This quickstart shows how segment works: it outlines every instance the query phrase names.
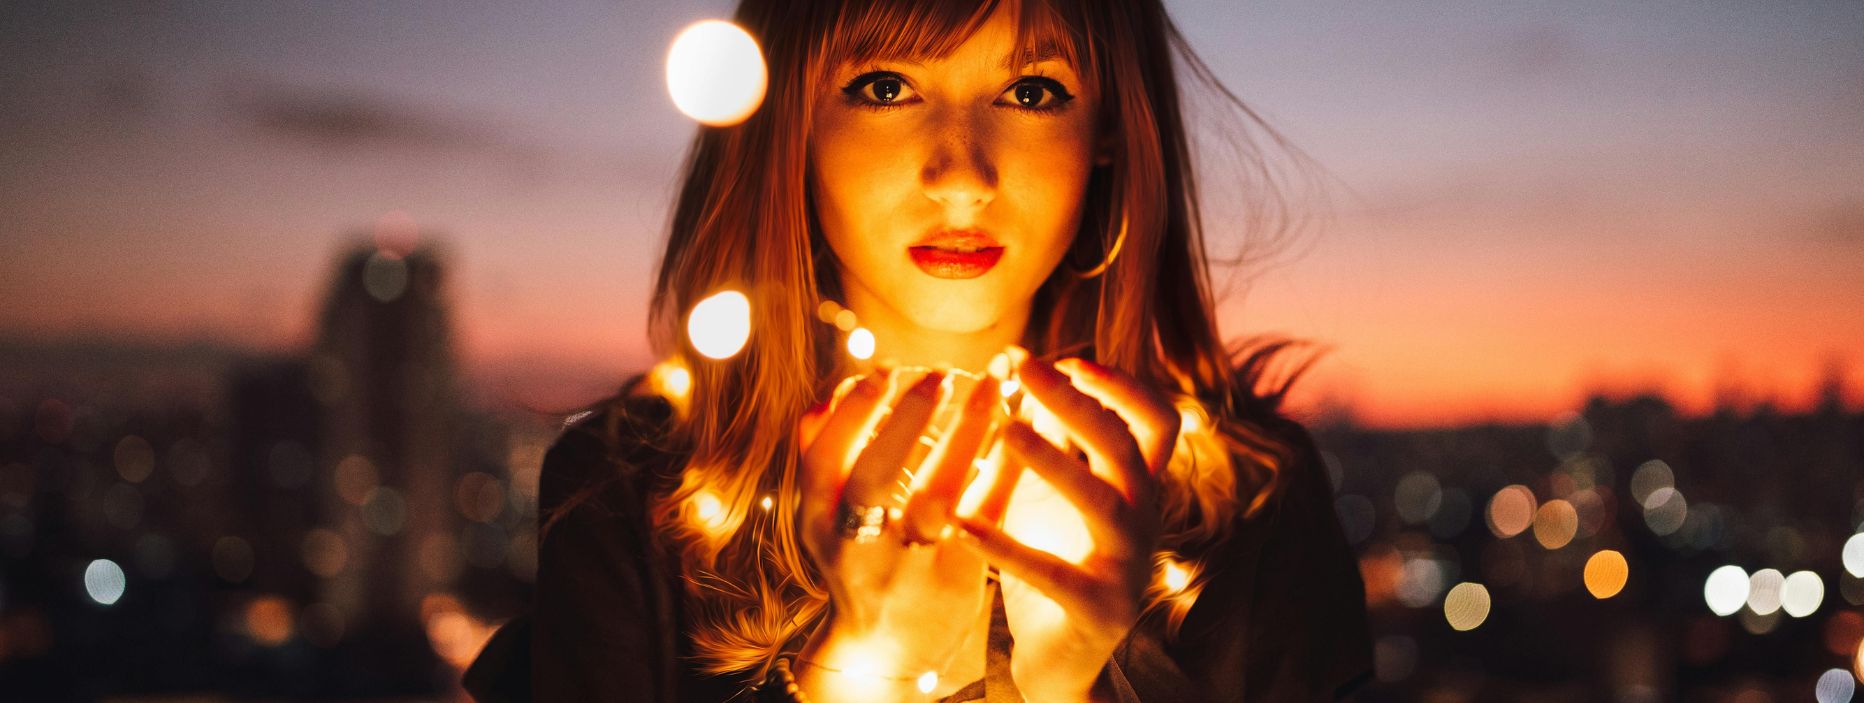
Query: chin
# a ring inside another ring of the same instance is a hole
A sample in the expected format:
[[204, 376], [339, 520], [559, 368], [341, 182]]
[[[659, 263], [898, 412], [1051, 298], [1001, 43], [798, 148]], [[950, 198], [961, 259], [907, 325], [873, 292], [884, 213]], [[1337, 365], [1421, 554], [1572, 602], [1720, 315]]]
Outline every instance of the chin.
[[1002, 321], [1007, 311], [1007, 293], [981, 287], [974, 291], [957, 291], [941, 286], [916, 291], [914, 298], [895, 308], [905, 312], [914, 323], [928, 329], [954, 333], [973, 333], [988, 329]]

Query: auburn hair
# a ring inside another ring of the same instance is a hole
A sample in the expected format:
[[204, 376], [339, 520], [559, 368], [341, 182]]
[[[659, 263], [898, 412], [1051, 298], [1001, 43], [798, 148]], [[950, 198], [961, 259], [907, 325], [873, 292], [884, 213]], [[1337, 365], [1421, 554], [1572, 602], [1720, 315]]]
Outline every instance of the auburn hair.
[[[822, 299], [838, 299], [841, 290], [830, 251], [814, 218], [808, 175], [809, 126], [814, 98], [840, 64], [879, 58], [937, 58], [955, 49], [993, 13], [999, 0], [743, 0], [734, 19], [761, 41], [770, 76], [765, 102], [748, 120], [735, 126], [701, 128], [691, 147], [654, 288], [650, 324], [653, 346], [662, 357], [688, 361], [690, 391], [660, 441], [689, 457], [675, 488], [653, 500], [657, 538], [678, 557], [687, 590], [689, 635], [704, 671], [760, 677], [779, 654], [823, 619], [829, 596], [796, 535], [799, 455], [792, 432], [803, 412], [833, 391], [837, 334], [814, 317]], [[1184, 433], [1163, 481], [1164, 550], [1192, 560], [1207, 552], [1276, 491], [1279, 469], [1292, 458], [1290, 440], [1269, 426], [1288, 387], [1312, 361], [1280, 362], [1294, 342], [1256, 337], [1227, 350], [1219, 337], [1195, 179], [1174, 57], [1284, 147], [1279, 136], [1218, 83], [1190, 50], [1158, 1], [1007, 0], [1024, 49], [1052, 43], [1102, 97], [1101, 130], [1115, 136], [1112, 163], [1096, 167], [1087, 186], [1082, 223], [1068, 256], [1039, 289], [1024, 344], [1037, 355], [1086, 355], [1161, 387], [1208, 430]], [[684, 343], [684, 316], [703, 298], [725, 288], [747, 293], [756, 329], [739, 355], [723, 362], [695, 358]], [[1275, 235], [1286, 225], [1258, 226], [1283, 203], [1272, 183], [1243, 188], [1253, 204], [1249, 238]], [[1154, 591], [1174, 632], [1190, 601]], [[1081, 276], [1116, 249], [1118, 253], [1099, 275]], [[1258, 166], [1264, 162], [1251, 141], [1242, 156]], [[765, 495], [774, 496], [774, 510], [758, 508]]]

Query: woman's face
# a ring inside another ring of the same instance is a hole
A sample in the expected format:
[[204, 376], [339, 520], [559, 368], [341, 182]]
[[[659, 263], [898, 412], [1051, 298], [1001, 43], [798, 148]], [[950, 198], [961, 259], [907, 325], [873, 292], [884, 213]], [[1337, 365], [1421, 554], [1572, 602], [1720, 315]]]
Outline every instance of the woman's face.
[[923, 63], [887, 59], [838, 67], [818, 98], [812, 123], [811, 174], [817, 216], [836, 258], [850, 304], [885, 305], [885, 313], [928, 330], [977, 333], [1006, 320], [1025, 320], [1034, 293], [1062, 258], [1078, 228], [1086, 184], [1093, 165], [1097, 99], [1063, 58], [1015, 52], [1015, 28], [1001, 8], [978, 31], [948, 56]]

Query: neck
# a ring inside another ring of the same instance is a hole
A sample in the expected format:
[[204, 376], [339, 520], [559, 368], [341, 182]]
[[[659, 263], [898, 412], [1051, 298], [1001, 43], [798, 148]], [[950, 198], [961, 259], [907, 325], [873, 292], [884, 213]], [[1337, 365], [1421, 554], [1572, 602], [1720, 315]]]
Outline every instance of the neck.
[[844, 365], [852, 372], [864, 372], [877, 365], [916, 366], [959, 369], [975, 373], [983, 373], [991, 358], [1010, 345], [1021, 345], [1030, 314], [1030, 306], [1027, 302], [1008, 311], [1003, 318], [988, 326], [974, 331], [956, 332], [926, 328], [912, 321], [858, 285], [848, 285], [846, 306], [855, 313], [861, 325], [873, 333], [876, 340], [875, 353], [869, 361], [857, 361], [843, 355]]

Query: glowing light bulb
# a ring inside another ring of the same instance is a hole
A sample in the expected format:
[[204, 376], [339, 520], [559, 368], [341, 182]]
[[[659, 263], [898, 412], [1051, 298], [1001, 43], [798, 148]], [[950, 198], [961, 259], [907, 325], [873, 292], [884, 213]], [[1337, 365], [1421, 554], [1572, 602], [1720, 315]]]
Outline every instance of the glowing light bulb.
[[[1071, 501], [1062, 495], [1040, 475], [1033, 471], [1022, 472], [1011, 494], [1003, 520], [1003, 530], [1030, 547], [1048, 552], [1069, 562], [1078, 564], [1092, 552], [1094, 544], [1084, 517]], [[1053, 414], [1032, 397], [1023, 395], [1018, 415], [1027, 419], [1038, 434], [1066, 450], [1070, 447], [1066, 428]]]
[[666, 74], [669, 93], [675, 105], [682, 113], [703, 124], [720, 127], [738, 124], [755, 112], [765, 96], [767, 85], [767, 68], [756, 40], [745, 30], [732, 23], [719, 20], [705, 20], [689, 26], [676, 37], [667, 55]]
[[929, 694], [936, 688], [938, 681], [938, 677], [936, 672], [928, 671], [917, 678], [917, 684], [918, 688], [922, 693]]
[[875, 352], [876, 341], [872, 332], [862, 327], [857, 327], [849, 333], [846, 344], [849, 354], [858, 360], [866, 360], [871, 359]]
[[650, 377], [655, 389], [662, 395], [672, 400], [684, 401], [689, 397], [692, 385], [691, 373], [677, 361], [669, 360], [655, 365], [651, 371]]
[[724, 507], [718, 496], [709, 491], [701, 491], [693, 496], [692, 503], [693, 515], [707, 528], [715, 531], [724, 527], [726, 517]]
[[1179, 411], [1181, 419], [1180, 433], [1191, 434], [1201, 433], [1206, 430], [1206, 419], [1204, 409], [1198, 404], [1180, 406]]
[[693, 308], [688, 320], [687, 331], [689, 340], [695, 349], [708, 358], [723, 360], [736, 355], [746, 343], [751, 332], [750, 308], [748, 297], [737, 291], [727, 290], [715, 294], [703, 300]]
[[1169, 592], [1174, 594], [1182, 592], [1189, 584], [1191, 575], [1188, 569], [1181, 563], [1168, 557], [1162, 564], [1162, 581]]
[[774, 504], [773, 497], [769, 495], [764, 495], [760, 501], [760, 506], [763, 510], [768, 511], [772, 509]]

